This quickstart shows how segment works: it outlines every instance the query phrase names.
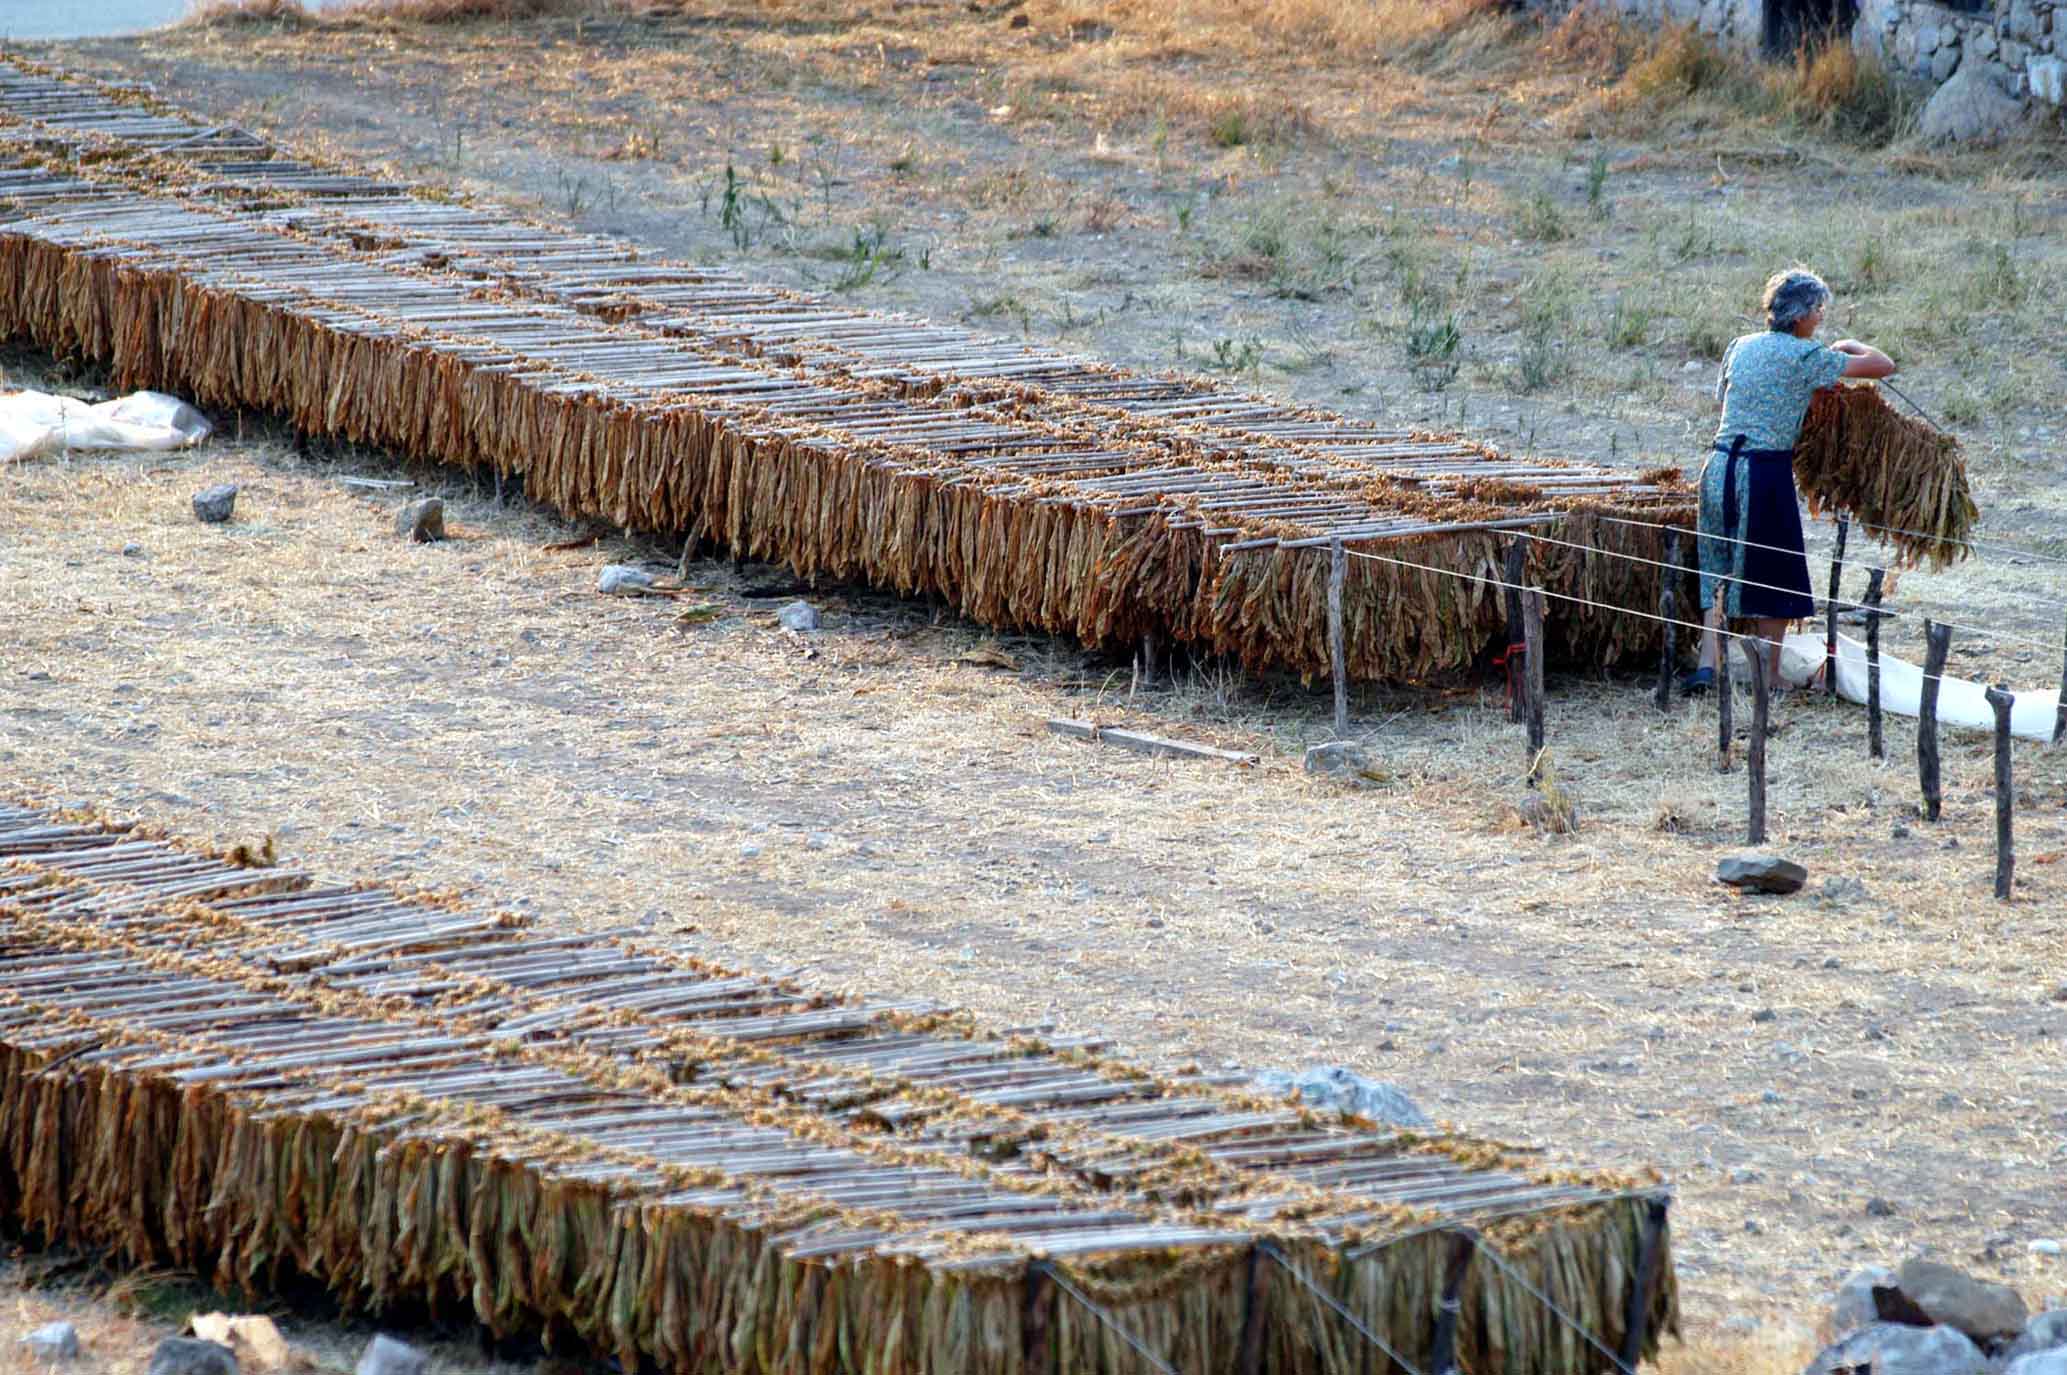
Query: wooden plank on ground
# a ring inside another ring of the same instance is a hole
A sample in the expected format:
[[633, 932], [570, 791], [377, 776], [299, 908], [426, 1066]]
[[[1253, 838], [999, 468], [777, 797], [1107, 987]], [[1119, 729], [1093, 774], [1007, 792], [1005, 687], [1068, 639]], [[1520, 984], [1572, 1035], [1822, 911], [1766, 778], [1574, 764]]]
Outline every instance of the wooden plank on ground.
[[1050, 718], [1046, 727], [1053, 733], [1096, 743], [1104, 743], [1146, 754], [1206, 759], [1254, 767], [1260, 762], [1260, 755], [1225, 750], [1196, 743], [1168, 739], [1141, 732], [1099, 726], [1092, 722], [1065, 718]]

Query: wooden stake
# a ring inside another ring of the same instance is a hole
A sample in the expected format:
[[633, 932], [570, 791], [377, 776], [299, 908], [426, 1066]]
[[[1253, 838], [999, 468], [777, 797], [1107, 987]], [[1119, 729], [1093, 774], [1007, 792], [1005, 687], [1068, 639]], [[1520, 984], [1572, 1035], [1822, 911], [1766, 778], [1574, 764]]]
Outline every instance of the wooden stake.
[[[1725, 634], [1719, 634], [1715, 670], [1714, 689], [1717, 695], [1718, 717], [1718, 741], [1717, 772], [1728, 773], [1732, 767], [1734, 742], [1732, 660], [1731, 648], [1733, 641]], [[1729, 629], [1729, 619], [1724, 617], [1722, 623], [1723, 632]]]
[[1153, 686], [1160, 672], [1161, 649], [1160, 638], [1154, 630], [1142, 632], [1139, 662], [1139, 681], [1142, 686]]
[[1248, 1253], [1246, 1266], [1244, 1308], [1237, 1368], [1240, 1375], [1261, 1375], [1269, 1279], [1262, 1248], [1253, 1245]]
[[[1511, 682], [1516, 681], [1512, 658], [1524, 642], [1524, 634], [1521, 586], [1524, 573], [1525, 547], [1523, 541], [1518, 538], [1510, 542], [1505, 554], [1505, 593], [1507, 620], [1507, 657]], [[1512, 696], [1509, 709], [1511, 723], [1522, 723], [1526, 717], [1526, 691], [1517, 691]]]
[[2013, 819], [2014, 795], [2011, 741], [2011, 714], [2015, 695], [1998, 683], [1987, 688], [1985, 697], [1993, 711], [1995, 728], [1996, 866], [1994, 894], [1997, 899], [2007, 901], [2012, 897], [2014, 870]]
[[1849, 526], [1849, 517], [1839, 517], [1837, 524], [1837, 538], [1830, 569], [1828, 596], [1826, 600], [1826, 660], [1825, 671], [1826, 693], [1834, 698], [1837, 693], [1837, 655], [1836, 651], [1837, 625], [1837, 601], [1841, 584], [1841, 573]]
[[1940, 820], [1942, 799], [1937, 726], [1937, 710], [1940, 684], [1948, 656], [1951, 626], [1934, 624], [1926, 618], [1924, 624], [1927, 646], [1920, 697], [1918, 745], [1918, 760], [1922, 802], [1922, 819], [1933, 822]]
[[1663, 633], [1658, 682], [1653, 699], [1660, 710], [1669, 709], [1677, 664], [1676, 621], [1676, 589], [1679, 573], [1679, 531], [1669, 528], [1665, 534], [1663, 562], [1665, 566], [1661, 571], [1660, 611]]
[[1327, 604], [1334, 697], [1334, 734], [1337, 739], [1347, 738], [1349, 724], [1347, 676], [1343, 603], [1347, 568], [1347, 553], [1343, 542], [1339, 539], [1332, 542], [1330, 548], [1330, 571], [1327, 592]]
[[1461, 1289], [1477, 1247], [1472, 1233], [1463, 1232], [1454, 1235], [1447, 1263], [1428, 1367], [1431, 1375], [1448, 1375], [1457, 1369], [1455, 1354], [1456, 1334], [1461, 1308]]
[[1766, 838], [1766, 744], [1769, 719], [1770, 694], [1768, 662], [1768, 641], [1753, 638], [1742, 641], [1750, 667], [1750, 678], [1753, 690], [1753, 714], [1747, 756], [1748, 799], [1749, 805], [1747, 844], [1755, 846], [1763, 844]]
[[1022, 1326], [1024, 1359], [1023, 1368], [1029, 1375], [1047, 1375], [1051, 1365], [1049, 1333], [1056, 1301], [1056, 1290], [1043, 1264], [1035, 1264], [1028, 1268], [1025, 1280]]
[[1880, 760], [1885, 758], [1881, 696], [1880, 631], [1881, 619], [1880, 606], [1885, 569], [1875, 568], [1870, 571], [1865, 601], [1868, 620], [1866, 632], [1868, 673], [1869, 758]]
[[1537, 782], [1537, 764], [1545, 743], [1543, 665], [1544, 599], [1540, 590], [1531, 588], [1521, 597], [1525, 651], [1524, 676], [1528, 746], [1528, 785], [1534, 787]]
[[2067, 659], [2063, 659], [2063, 665], [2060, 682], [2060, 689], [2051, 743], [2057, 746], [2067, 735]]
[[1624, 1369], [1635, 1370], [1642, 1356], [1648, 1335], [1648, 1323], [1662, 1271], [1663, 1251], [1662, 1240], [1669, 1207], [1669, 1198], [1648, 1199], [1641, 1236], [1635, 1281], [1625, 1312], [1623, 1341], [1618, 1356]]

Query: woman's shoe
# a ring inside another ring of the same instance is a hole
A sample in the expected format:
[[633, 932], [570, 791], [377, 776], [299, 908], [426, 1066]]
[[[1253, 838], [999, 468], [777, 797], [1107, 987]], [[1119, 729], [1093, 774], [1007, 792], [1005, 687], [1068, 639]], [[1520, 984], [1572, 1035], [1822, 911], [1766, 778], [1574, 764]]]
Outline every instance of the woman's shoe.
[[1699, 695], [1710, 690], [1714, 682], [1714, 671], [1708, 667], [1701, 667], [1681, 677], [1678, 685], [1682, 695]]

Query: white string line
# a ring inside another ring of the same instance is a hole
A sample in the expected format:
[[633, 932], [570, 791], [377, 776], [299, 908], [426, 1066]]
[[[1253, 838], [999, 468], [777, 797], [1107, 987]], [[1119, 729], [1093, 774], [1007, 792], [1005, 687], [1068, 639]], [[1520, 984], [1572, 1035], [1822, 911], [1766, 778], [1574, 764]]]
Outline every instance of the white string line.
[[[1758, 635], [1711, 627], [1704, 624], [1669, 618], [1659, 614], [1595, 601], [1574, 595], [1512, 583], [1494, 577], [1419, 563], [1353, 549], [1344, 549], [1349, 556], [1466, 579], [1491, 586], [1524, 592], [1533, 592], [1548, 598], [1611, 611], [1720, 637], [1772, 646], [1780, 643]], [[1948, 674], [1930, 674], [1919, 672], [1924, 681], [1957, 682], [1971, 681]]]
[[[1698, 529], [1663, 523], [1600, 515], [1597, 519], [1609, 523], [1683, 533], [1698, 540], [1709, 540], [1789, 554], [1824, 556], [1825, 550], [1799, 550], [1712, 533], [1702, 533]], [[2055, 611], [2067, 610], [2067, 601], [2012, 589], [1990, 589], [2001, 594]], [[1873, 566], [1865, 559], [1855, 557], [1847, 562], [1869, 567]], [[1814, 521], [1824, 521], [1825, 517], [1813, 517]]]
[[[1522, 530], [1510, 531], [1515, 536], [1663, 568], [1684, 567], [1630, 553], [1567, 541]], [[2052, 641], [2043, 641], [2014, 633], [1931, 617], [1934, 622], [1990, 639], [2017, 643], [2049, 652], [2063, 647]], [[1796, 589], [1759, 582], [1729, 574], [1712, 573], [1697, 568], [1688, 570], [1703, 579], [1810, 597], [1812, 602], [1820, 600], [1828, 607], [1830, 600], [1816, 598], [1812, 589], [1805, 594]], [[1834, 604], [1845, 609], [1869, 611], [1890, 619], [1910, 617], [1920, 613], [1840, 599]], [[1713, 539], [1804, 556], [1803, 552], [1724, 536], [1694, 532], [1696, 540]], [[1618, 519], [1618, 523], [1685, 532], [1682, 527]]]
[[[1959, 540], [1901, 528], [1876, 525], [1853, 518], [1853, 527], [1878, 533], [1898, 535], [1935, 542], [1959, 545], [1980, 552], [1994, 552], [2009, 556], [2023, 557], [2059, 564], [2067, 565], [2067, 557], [2049, 554], [2012, 545], [1968, 540]], [[1823, 515], [1809, 516], [1810, 521], [1834, 524], [1837, 518]]]
[[1536, 1298], [1590, 1344], [1607, 1357], [1616, 1369], [1627, 1375], [1636, 1375], [1635, 1371], [1623, 1362], [1618, 1353], [1608, 1348], [1587, 1327], [1539, 1290], [1480, 1237], [1478, 1251], [1525, 1290]]
[[1103, 1308], [1094, 1302], [1067, 1280], [1058, 1267], [1049, 1262], [1036, 1262], [1059, 1287], [1070, 1294], [1099, 1321], [1108, 1327], [1155, 1369], [1165, 1375], [1179, 1375], [1173, 1365], [1153, 1352]]
[[1398, 1366], [1410, 1375], [1423, 1375], [1419, 1368], [1382, 1339], [1343, 1305], [1306, 1275], [1271, 1242], [1259, 1242], [1259, 1249], [1284, 1269]]

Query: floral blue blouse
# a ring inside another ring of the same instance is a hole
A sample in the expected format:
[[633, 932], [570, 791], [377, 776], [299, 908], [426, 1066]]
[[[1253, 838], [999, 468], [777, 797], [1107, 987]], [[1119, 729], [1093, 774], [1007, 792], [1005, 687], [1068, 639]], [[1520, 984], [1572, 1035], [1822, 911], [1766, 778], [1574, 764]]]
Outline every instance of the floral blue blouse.
[[1772, 330], [1738, 337], [1726, 350], [1715, 392], [1723, 408], [1716, 442], [1726, 447], [1741, 433], [1747, 450], [1792, 450], [1813, 393], [1838, 381], [1843, 376], [1848, 357], [1819, 343]]

